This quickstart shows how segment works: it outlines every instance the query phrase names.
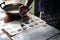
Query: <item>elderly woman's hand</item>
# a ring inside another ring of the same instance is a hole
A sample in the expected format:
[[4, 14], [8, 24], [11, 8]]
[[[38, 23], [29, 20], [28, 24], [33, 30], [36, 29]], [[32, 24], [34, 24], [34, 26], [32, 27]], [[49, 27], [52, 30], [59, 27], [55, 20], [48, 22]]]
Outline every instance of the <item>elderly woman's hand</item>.
[[22, 4], [19, 8], [19, 12], [20, 16], [26, 16], [26, 15], [28, 11], [28, 7], [23, 5]]

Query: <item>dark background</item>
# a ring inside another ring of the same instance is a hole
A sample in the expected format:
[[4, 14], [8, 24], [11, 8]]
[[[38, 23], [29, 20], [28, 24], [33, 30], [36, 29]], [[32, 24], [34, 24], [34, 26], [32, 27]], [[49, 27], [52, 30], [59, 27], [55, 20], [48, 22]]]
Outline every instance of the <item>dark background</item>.
[[[48, 23], [46, 24], [48, 24], [60, 30], [60, 1], [58, 0], [43, 0], [44, 8], [45, 9], [44, 12], [46, 13], [42, 14], [42, 19]], [[34, 12], [35, 10], [35, 15], [39, 14], [38, 13], [38, 0], [35, 0], [35, 8]]]

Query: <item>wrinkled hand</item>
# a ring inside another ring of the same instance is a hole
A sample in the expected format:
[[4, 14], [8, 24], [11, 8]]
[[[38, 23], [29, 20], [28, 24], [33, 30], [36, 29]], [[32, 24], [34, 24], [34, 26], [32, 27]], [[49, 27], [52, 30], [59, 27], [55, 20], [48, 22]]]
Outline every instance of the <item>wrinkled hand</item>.
[[23, 5], [22, 4], [19, 8], [19, 12], [20, 16], [26, 16], [26, 15], [28, 11], [28, 7]]

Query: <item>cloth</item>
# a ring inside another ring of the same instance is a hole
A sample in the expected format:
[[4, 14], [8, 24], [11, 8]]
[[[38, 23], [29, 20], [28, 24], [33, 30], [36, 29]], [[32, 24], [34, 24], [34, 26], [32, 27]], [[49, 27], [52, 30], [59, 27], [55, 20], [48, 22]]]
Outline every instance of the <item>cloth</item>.
[[38, 0], [38, 12], [44, 11], [44, 1], [42, 0]]
[[38, 0], [38, 12], [51, 12], [52, 10], [52, 0]]

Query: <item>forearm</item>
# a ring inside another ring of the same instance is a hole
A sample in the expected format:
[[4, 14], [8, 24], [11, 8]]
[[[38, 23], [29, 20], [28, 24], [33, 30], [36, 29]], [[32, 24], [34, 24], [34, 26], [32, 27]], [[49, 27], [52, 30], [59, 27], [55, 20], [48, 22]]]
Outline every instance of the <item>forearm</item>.
[[29, 7], [33, 1], [34, 0], [26, 0], [25, 5], [25, 6]]

